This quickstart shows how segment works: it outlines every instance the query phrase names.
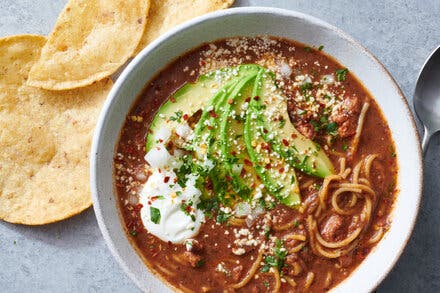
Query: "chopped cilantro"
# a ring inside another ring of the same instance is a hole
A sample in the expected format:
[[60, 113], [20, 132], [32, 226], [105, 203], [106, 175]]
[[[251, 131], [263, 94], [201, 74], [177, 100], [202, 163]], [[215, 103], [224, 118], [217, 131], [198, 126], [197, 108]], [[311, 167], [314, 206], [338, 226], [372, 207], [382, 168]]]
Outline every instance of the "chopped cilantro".
[[152, 206], [150, 206], [150, 218], [153, 223], [158, 224], [160, 223], [161, 218], [161, 214], [159, 209]]
[[264, 228], [264, 235], [266, 239], [267, 240], [268, 240], [271, 233], [271, 228], [267, 226]]
[[192, 208], [193, 202], [191, 201], [187, 202], [189, 203], [186, 202], [182, 202], [180, 206], [180, 210], [186, 214], [186, 215], [190, 215], [191, 210], [192, 212]]
[[231, 214], [223, 212], [224, 211], [220, 210], [219, 211], [216, 218], [216, 222], [220, 223], [221, 224], [222, 224], [228, 221], [228, 220], [231, 216]]
[[337, 135], [338, 125], [334, 122], [332, 122], [328, 124], [327, 123], [326, 130], [330, 135], [335, 136]]
[[235, 114], [234, 119], [239, 122], [244, 122], [246, 120], [244, 116], [243, 118], [241, 115], [236, 115]]
[[300, 224], [301, 223], [297, 220], [296, 219], [293, 223], [293, 225], [296, 229]]
[[263, 280], [263, 285], [267, 288], [269, 288], [269, 284], [270, 285], [268, 281], [266, 279], [264, 282]]
[[338, 82], [339, 81], [344, 81], [346, 80], [346, 76], [348, 72], [349, 72], [347, 68], [342, 69], [336, 70], [336, 74]]
[[342, 148], [344, 152], [348, 150], [349, 147], [348, 144], [344, 143], [342, 147]]
[[180, 111], [176, 111], [174, 114], [174, 116], [171, 116], [170, 119], [171, 121], [175, 121], [180, 122], [183, 115], [183, 112], [179, 110]]
[[130, 235], [134, 236], [133, 237], [137, 236], [137, 231], [136, 230], [132, 230], [131, 232], [130, 230]]
[[306, 94], [308, 90], [312, 90], [313, 88], [313, 84], [310, 82], [305, 82], [307, 83], [303, 83], [301, 86], [301, 90], [302, 94]]
[[295, 176], [291, 176], [291, 184], [293, 185], [295, 182], [296, 181]]
[[283, 128], [286, 123], [286, 119], [285, 121], [283, 117], [279, 122], [279, 128]]
[[321, 44], [318, 48], [319, 51], [322, 51], [324, 48], [323, 44], [322, 46]]
[[310, 122], [313, 127], [315, 132], [319, 132], [321, 128], [321, 125], [315, 120], [311, 120]]
[[267, 272], [269, 271], [271, 267], [276, 267], [280, 272], [285, 265], [285, 261], [287, 256], [287, 250], [285, 249], [283, 241], [279, 239], [278, 238], [275, 242], [275, 246], [273, 251], [273, 255], [269, 255], [264, 258], [264, 264], [261, 270], [262, 273]]
[[311, 47], [307, 47], [309, 46], [305, 47], [304, 49], [306, 52], [310, 52], [312, 50]]
[[196, 267], [198, 268], [202, 267], [205, 263], [205, 260], [201, 259], [196, 263]]

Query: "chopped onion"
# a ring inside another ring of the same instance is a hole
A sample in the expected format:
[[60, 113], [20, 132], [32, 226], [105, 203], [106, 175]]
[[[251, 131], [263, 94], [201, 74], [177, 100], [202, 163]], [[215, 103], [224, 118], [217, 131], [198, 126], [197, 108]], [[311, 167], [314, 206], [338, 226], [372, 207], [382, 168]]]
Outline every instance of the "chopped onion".
[[280, 71], [281, 75], [286, 78], [290, 77], [291, 73], [292, 75], [292, 70], [288, 64], [284, 62], [282, 64], [281, 62]]
[[241, 172], [243, 168], [243, 164], [233, 164], [232, 168], [232, 172], [237, 175], [239, 175]]
[[186, 140], [190, 140], [191, 139], [193, 134], [193, 130], [189, 127], [189, 125], [185, 123], [186, 124], [180, 124], [176, 126], [175, 130], [177, 135], [178, 135], [184, 139]]
[[302, 82], [304, 84], [308, 83], [312, 83], [312, 81], [310, 77], [308, 76], [306, 76]]
[[324, 84], [333, 84], [335, 81], [334, 75], [333, 74], [329, 74], [327, 75], [323, 75], [321, 79], [321, 83]]
[[245, 202], [241, 202], [237, 204], [235, 208], [235, 213], [237, 217], [241, 217], [249, 215], [251, 212], [251, 207], [249, 203]]
[[263, 214], [264, 213], [264, 209], [259, 205], [258, 205], [253, 209], [252, 209], [251, 213], [247, 216], [245, 221], [248, 227], [251, 227], [259, 215]]
[[171, 156], [168, 152], [164, 145], [158, 145], [150, 150], [144, 157], [147, 162], [151, 167], [156, 168], [160, 168], [166, 166], [169, 162], [171, 158]]
[[156, 132], [154, 137], [155, 141], [161, 141], [159, 142], [164, 143], [168, 142], [168, 141], [171, 136], [171, 132], [169, 128], [164, 126], [162, 127], [160, 127]]

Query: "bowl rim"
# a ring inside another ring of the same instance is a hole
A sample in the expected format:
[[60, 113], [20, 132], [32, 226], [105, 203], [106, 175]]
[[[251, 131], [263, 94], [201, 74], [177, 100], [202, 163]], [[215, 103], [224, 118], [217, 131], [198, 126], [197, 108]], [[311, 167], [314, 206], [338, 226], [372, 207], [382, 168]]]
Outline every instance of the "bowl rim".
[[[365, 47], [348, 34], [337, 27], [326, 22], [314, 16], [293, 10], [279, 8], [260, 6], [248, 6], [246, 7], [235, 7], [208, 13], [185, 22], [175, 27], [156, 39], [140, 52], [136, 57], [131, 60], [118, 77], [105, 102], [101, 110], [94, 133], [92, 142], [90, 160], [90, 180], [93, 206], [97, 222], [106, 244], [112, 254], [124, 271], [136, 285], [139, 289], [143, 288], [138, 280], [126, 262], [123, 260], [110, 236], [109, 231], [105, 222], [103, 216], [99, 201], [100, 195], [97, 184], [97, 160], [99, 143], [105, 120], [108, 112], [112, 105], [118, 97], [119, 90], [140, 63], [153, 51], [170, 37], [192, 27], [213, 19], [242, 14], [270, 14], [278, 16], [284, 16], [303, 19], [314, 24], [327, 28], [356, 47], [369, 58], [379, 65], [380, 69], [390, 80], [396, 92], [401, 99], [405, 108], [406, 113], [410, 120], [414, 133], [413, 140], [417, 142], [417, 160], [420, 176], [417, 178], [418, 188], [417, 196], [414, 196], [416, 206], [410, 220], [410, 226], [406, 233], [404, 240], [396, 251], [395, 256], [391, 262], [387, 264], [383, 274], [372, 283], [368, 291], [374, 291], [389, 274], [396, 264], [408, 244], [415, 227], [420, 209], [422, 199], [424, 183], [424, 177], [423, 158], [421, 146], [421, 141], [414, 114], [410, 109], [409, 103], [406, 99], [402, 91], [391, 74], [382, 63]], [[159, 278], [164, 283], [168, 286], [173, 285]], [[152, 270], [148, 268], [153, 276], [158, 277]], [[352, 274], [350, 274], [343, 280], [348, 280]], [[339, 284], [332, 289], [337, 288]]]

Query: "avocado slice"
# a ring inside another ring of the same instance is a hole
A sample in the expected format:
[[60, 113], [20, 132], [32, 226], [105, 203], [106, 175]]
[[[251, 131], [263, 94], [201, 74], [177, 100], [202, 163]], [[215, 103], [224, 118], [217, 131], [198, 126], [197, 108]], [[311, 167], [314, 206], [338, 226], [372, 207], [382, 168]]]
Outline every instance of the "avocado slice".
[[276, 138], [269, 141], [265, 135], [264, 130], [267, 126], [268, 122], [263, 115], [264, 104], [262, 99], [263, 91], [263, 80], [265, 77], [265, 70], [261, 69], [255, 81], [252, 95], [249, 104], [244, 129], [244, 137], [247, 150], [255, 171], [259, 176], [268, 192], [282, 203], [290, 207], [296, 207], [301, 203], [299, 186], [294, 169], [285, 164], [278, 153], [279, 149], [279, 143]]
[[307, 174], [322, 178], [335, 173], [335, 171], [332, 163], [320, 146], [316, 143], [302, 135], [294, 126], [291, 122], [287, 110], [287, 99], [281, 90], [276, 86], [274, 74], [268, 70], [264, 69], [261, 80], [261, 87], [258, 95], [264, 106], [262, 117], [266, 118], [265, 129], [262, 134], [266, 141], [275, 142], [278, 138], [278, 142], [273, 144], [277, 149], [276, 151], [293, 167]]
[[169, 99], [160, 107], [150, 125], [149, 132], [146, 138], [146, 153], [156, 145], [155, 139], [157, 131], [163, 127], [166, 127], [171, 130], [175, 128], [181, 121], [185, 117], [190, 117], [199, 110], [204, 108], [210, 102], [216, 102], [212, 98], [218, 96], [223, 91], [230, 87], [240, 78], [252, 72], [257, 72], [259, 68], [255, 65], [242, 65], [234, 67], [228, 67], [213, 71], [200, 76], [195, 83], [187, 83], [173, 94], [173, 96]]
[[250, 199], [251, 189], [256, 183], [256, 179], [253, 170], [249, 166], [245, 166], [246, 162], [250, 162], [249, 156], [245, 148], [244, 137], [244, 123], [246, 108], [247, 101], [252, 94], [254, 82], [257, 75], [257, 72], [242, 79], [231, 94], [222, 102], [221, 109], [221, 113], [219, 121], [219, 129], [217, 133], [216, 141], [219, 157], [223, 163], [225, 169], [229, 176], [233, 191], [243, 199]]

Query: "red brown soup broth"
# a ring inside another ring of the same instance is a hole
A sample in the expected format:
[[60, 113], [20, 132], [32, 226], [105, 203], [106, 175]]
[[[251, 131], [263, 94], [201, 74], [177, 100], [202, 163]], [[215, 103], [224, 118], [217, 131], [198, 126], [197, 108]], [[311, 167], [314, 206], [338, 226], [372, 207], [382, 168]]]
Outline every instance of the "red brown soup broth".
[[[176, 245], [164, 242], [146, 231], [140, 219], [140, 206], [134, 203], [134, 197], [142, 187], [147, 178], [141, 175], [146, 167], [145, 156], [145, 138], [150, 124], [159, 107], [179, 88], [186, 83], [195, 81], [199, 74], [222, 67], [257, 62], [267, 67], [277, 66], [276, 62], [287, 62], [290, 66], [292, 75], [283, 78], [285, 94], [292, 100], [295, 96], [295, 90], [289, 87], [295, 76], [308, 74], [314, 76], [333, 74], [344, 67], [317, 48], [311, 48], [290, 40], [274, 38], [241, 38], [234, 41], [222, 40], [202, 46], [181, 56], [171, 63], [148, 83], [130, 111], [122, 128], [115, 158], [115, 183], [120, 211], [128, 237], [147, 265], [175, 288], [186, 289], [197, 292], [209, 289], [213, 292], [220, 292], [241, 280], [255, 261], [258, 254], [257, 246], [248, 250], [244, 255], [238, 256], [230, 251], [235, 239], [234, 226], [219, 224], [208, 217], [195, 238], [204, 246], [202, 256], [205, 262], [200, 268], [193, 268], [174, 259], [185, 251], [184, 245]], [[377, 198], [371, 223], [356, 248], [347, 256], [336, 259], [330, 259], [315, 255], [307, 242], [304, 247], [298, 254], [305, 264], [304, 272], [294, 278], [297, 284], [297, 289], [301, 291], [306, 281], [307, 272], [314, 272], [314, 280], [307, 291], [314, 292], [326, 291], [335, 286], [344, 279], [357, 267], [373, 248], [375, 244], [367, 244], [367, 239], [375, 234], [377, 227], [389, 228], [390, 223], [389, 216], [394, 202], [396, 191], [395, 183], [398, 171], [393, 142], [388, 125], [379, 107], [369, 93], [352, 74], [348, 72], [342, 88], [333, 88], [335, 93], [356, 96], [361, 104], [368, 100], [370, 104], [365, 121], [357, 152], [351, 157], [347, 155], [346, 147], [351, 141], [352, 137], [345, 139], [336, 138], [332, 144], [331, 149], [347, 157], [347, 167], [353, 168], [355, 163], [373, 153], [378, 155], [379, 164], [373, 163], [371, 174], [371, 188], [376, 192]], [[277, 219], [279, 226], [296, 220], [296, 225], [286, 232], [308, 233], [307, 215], [280, 205], [269, 212]], [[271, 272], [262, 273], [259, 268], [255, 277], [244, 287], [236, 291], [248, 292], [252, 289], [256, 292], [272, 291], [275, 285], [275, 280]], [[316, 194], [323, 180], [297, 172], [301, 186], [312, 181], [309, 187], [301, 189], [303, 202]], [[219, 262], [230, 270], [239, 267], [241, 271], [238, 281], [218, 269]], [[339, 157], [326, 150], [336, 169], [339, 168]], [[282, 282], [280, 290], [287, 291], [293, 288], [286, 282]], [[285, 236], [286, 231], [274, 232], [270, 235], [279, 238]], [[326, 286], [326, 280], [328, 271], [333, 275], [330, 285]], [[326, 139], [319, 134], [314, 138], [322, 143]], [[251, 230], [257, 225], [263, 225], [261, 218], [252, 225]], [[173, 276], [166, 274], [163, 269], [173, 272]]]

